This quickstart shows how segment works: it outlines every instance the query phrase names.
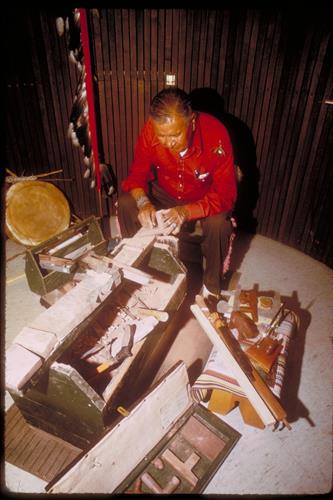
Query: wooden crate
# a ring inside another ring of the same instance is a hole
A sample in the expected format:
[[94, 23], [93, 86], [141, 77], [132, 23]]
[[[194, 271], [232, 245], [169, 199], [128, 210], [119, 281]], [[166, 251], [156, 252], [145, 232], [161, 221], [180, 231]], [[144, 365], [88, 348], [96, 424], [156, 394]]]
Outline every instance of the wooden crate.
[[[119, 415], [118, 408], [130, 406], [148, 387], [152, 381], [172, 342], [177, 328], [177, 315], [186, 293], [186, 275], [180, 262], [177, 268], [177, 257], [168, 255], [165, 259], [170, 267], [164, 269], [162, 281], [160, 269], [157, 278], [152, 274], [149, 284], [143, 285], [125, 279], [99, 304], [81, 304], [78, 313], [69, 310], [68, 314], [74, 316], [66, 333], [58, 324], [54, 326], [55, 343], [51, 351], [40, 351], [36, 343], [34, 353], [38, 359], [43, 358], [40, 367], [19, 386], [12, 385], [7, 387], [17, 406], [30, 424], [53, 434], [83, 449], [92, 444]], [[89, 363], [80, 356], [87, 343], [93, 347], [110, 328], [119, 326], [128, 320], [118, 315], [119, 304], [126, 304], [121, 310], [129, 310], [130, 314], [132, 301], [143, 297], [148, 308], [161, 310], [168, 313], [168, 322], [155, 322], [152, 331], [146, 336], [132, 345], [129, 355], [111, 369], [99, 374], [94, 360]], [[44, 319], [44, 313], [25, 328], [23, 349], [31, 349], [26, 333], [47, 333], [51, 323], [61, 323], [60, 313], [51, 314], [51, 310], [59, 305], [61, 299], [46, 311], [49, 315]], [[152, 246], [140, 264], [154, 273], [152, 262], [157, 260], [151, 255], [156, 252], [168, 253], [167, 249]], [[64, 298], [73, 293], [84, 281], [65, 294]], [[121, 262], [121, 252], [116, 251], [117, 263]], [[77, 324], [78, 314], [87, 316]], [[18, 335], [18, 348], [23, 345]], [[70, 304], [75, 304], [71, 298]], [[92, 310], [86, 309], [91, 305]]]
[[30, 289], [34, 292], [40, 295], [44, 295], [51, 291], [56, 289], [73, 279], [75, 270], [69, 273], [42, 269], [39, 260], [39, 254], [45, 254], [50, 253], [56, 257], [63, 257], [81, 248], [90, 248], [100, 255], [105, 255], [107, 252], [107, 242], [104, 237], [99, 224], [99, 219], [93, 216], [78, 223], [74, 224], [66, 230], [54, 237], [26, 251], [26, 257], [25, 272]]
[[118, 421], [90, 450], [86, 451], [45, 487], [49, 493], [197, 493], [202, 491], [234, 447], [241, 436], [237, 431], [200, 405], [190, 400], [188, 375], [184, 362], [179, 362], [172, 370], [133, 407], [127, 416]]

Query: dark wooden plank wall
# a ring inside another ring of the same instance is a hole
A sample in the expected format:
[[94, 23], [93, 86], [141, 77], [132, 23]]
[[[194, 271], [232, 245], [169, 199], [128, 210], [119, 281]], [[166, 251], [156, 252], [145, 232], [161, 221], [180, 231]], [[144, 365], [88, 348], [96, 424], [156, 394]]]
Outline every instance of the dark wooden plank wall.
[[[135, 143], [148, 112], [150, 100], [164, 85], [166, 72], [175, 74], [177, 84], [188, 92], [204, 88], [213, 89], [221, 99], [220, 103], [230, 123], [241, 123], [251, 134], [255, 147], [255, 166], [259, 172], [259, 197], [254, 214], [258, 222], [257, 232], [291, 245], [329, 265], [333, 266], [332, 233], [332, 119], [333, 107], [323, 101], [332, 99], [333, 49], [332, 29], [330, 25], [330, 9], [303, 9], [302, 16], [295, 10], [254, 9], [105, 9], [89, 11], [93, 60], [95, 67], [97, 100], [99, 104], [101, 151], [102, 161], [112, 165], [120, 182], [126, 175], [133, 156]], [[21, 79], [15, 61], [7, 64], [10, 77], [8, 81], [7, 145], [8, 163], [17, 173], [50, 170], [61, 167], [67, 176], [75, 178], [75, 183], [64, 183], [60, 186], [69, 196], [78, 214], [99, 213], [96, 197], [83, 180], [79, 154], [66, 137], [69, 107], [74, 94], [77, 76], [74, 68], [68, 61], [65, 43], [55, 32], [54, 17], [48, 12], [37, 16], [27, 15], [33, 66], [25, 60]], [[114, 213], [113, 202], [103, 203], [103, 214]], [[236, 144], [236, 156], [240, 160], [245, 153], [240, 144]], [[39, 130], [37, 141], [34, 133]]]
[[21, 8], [14, 11], [8, 10], [5, 24], [6, 90], [5, 104], [6, 158], [5, 166], [18, 175], [34, 175], [64, 169], [61, 173], [50, 176], [49, 179], [72, 179], [72, 181], [53, 181], [55, 185], [66, 195], [73, 213], [81, 219], [93, 214], [100, 216], [109, 212], [103, 199], [101, 212], [100, 208], [99, 197], [95, 189], [89, 189], [90, 181], [83, 180], [84, 167], [82, 154], [79, 148], [73, 146], [67, 135], [69, 118], [79, 76], [75, 65], [69, 61], [66, 39], [57, 34], [55, 21], [57, 12], [43, 11]]

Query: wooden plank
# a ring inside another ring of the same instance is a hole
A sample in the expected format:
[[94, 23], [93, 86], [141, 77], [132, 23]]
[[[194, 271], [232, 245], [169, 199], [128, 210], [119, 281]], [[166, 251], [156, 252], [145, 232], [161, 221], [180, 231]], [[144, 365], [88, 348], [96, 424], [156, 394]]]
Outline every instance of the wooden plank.
[[193, 40], [194, 20], [195, 13], [192, 9], [187, 11], [187, 23], [185, 51], [185, 59], [184, 82], [184, 90], [188, 92], [192, 90], [191, 81], [191, 73], [192, 51]]
[[264, 42], [263, 51], [263, 55], [261, 63], [260, 73], [257, 91], [255, 110], [253, 118], [252, 126], [252, 130], [255, 142], [258, 144], [258, 131], [260, 124], [262, 107], [267, 76], [272, 43], [273, 43], [275, 35], [275, 20], [273, 19], [268, 25]]
[[258, 89], [260, 76], [261, 72], [261, 66], [264, 52], [264, 48], [265, 34], [267, 29], [268, 21], [266, 17], [263, 13], [256, 13], [255, 24], [258, 23], [258, 38], [256, 42], [256, 46], [252, 48], [255, 50], [252, 73], [251, 82], [251, 86], [249, 95], [248, 102], [247, 118], [246, 123], [253, 124], [255, 110], [256, 110], [257, 93]]
[[59, 89], [62, 103], [61, 107], [63, 115], [63, 128], [65, 135], [59, 139], [65, 142], [68, 149], [66, 151], [66, 163], [62, 164], [64, 178], [72, 178], [74, 182], [65, 182], [60, 185], [62, 189], [73, 202], [75, 206], [80, 206], [80, 213], [85, 211], [85, 204], [89, 205], [89, 201], [85, 197], [83, 183], [83, 175], [85, 168], [82, 161], [83, 157], [82, 153], [79, 148], [74, 147], [67, 134], [69, 123], [69, 119], [71, 112], [74, 98], [77, 87], [79, 72], [76, 66], [69, 59], [69, 55], [68, 46], [65, 37], [58, 37], [52, 30], [53, 26], [51, 24], [50, 31], [56, 38], [56, 44], [59, 54], [59, 65], [63, 71], [56, 71], [62, 84], [58, 84]]
[[[46, 481], [50, 481], [81, 453], [82, 450], [64, 441], [57, 437], [44, 432], [27, 424], [17, 406], [13, 404], [5, 414], [5, 460], [19, 468], [39, 477]], [[15, 422], [14, 426], [11, 424]]]
[[158, 14], [156, 9], [151, 9], [150, 14], [150, 22], [151, 20], [150, 28], [150, 37], [151, 41], [150, 48], [150, 69], [151, 91], [151, 96], [152, 98], [157, 94], [158, 90], [158, 42], [157, 44], [158, 36], [157, 28], [158, 20]]
[[132, 122], [133, 124], [132, 115], [133, 117], [132, 108], [132, 100], [131, 77], [131, 59], [133, 50], [130, 45], [129, 22], [129, 14], [128, 9], [122, 9], [121, 13], [122, 25], [123, 50], [124, 64], [124, 96], [125, 106], [124, 110], [126, 123], [125, 132], [126, 130], [126, 150], [127, 154], [126, 159], [126, 167], [131, 163], [129, 159], [133, 157], [133, 141]]
[[[136, 142], [138, 138], [139, 132], [139, 120], [138, 97], [138, 72], [137, 49], [137, 43], [136, 20], [136, 11], [133, 9], [129, 9], [129, 32], [131, 52], [130, 62], [131, 80], [132, 106], [132, 114], [131, 118], [132, 126], [132, 151], [129, 152], [129, 160], [132, 161], [134, 157], [134, 150]], [[136, 49], [133, 50], [134, 46]]]
[[205, 66], [207, 57], [209, 57], [207, 53], [208, 21], [208, 14], [207, 10], [201, 10], [200, 15], [201, 18], [200, 37], [198, 45], [198, 59], [197, 80], [196, 87], [200, 88], [204, 86], [204, 82]]
[[151, 81], [150, 72], [151, 68], [150, 47], [151, 42], [150, 37], [150, 27], [151, 21], [150, 16], [150, 12], [147, 8], [144, 11], [144, 29], [143, 33], [144, 37], [143, 39], [144, 45], [144, 114], [145, 120], [148, 118], [150, 103], [153, 96], [151, 94]]
[[[108, 42], [108, 34], [106, 30], [106, 17], [104, 13], [98, 16], [90, 12], [91, 20], [91, 24], [93, 32], [92, 36], [94, 45], [94, 59], [97, 82], [99, 108], [100, 118], [99, 123], [100, 129], [100, 133], [102, 137], [102, 141], [100, 141], [100, 161], [110, 163], [109, 142], [109, 136], [111, 135], [109, 132], [109, 117], [107, 113], [107, 104], [108, 96], [106, 95], [105, 80], [106, 82], [105, 72], [109, 73]], [[108, 43], [102, 43], [102, 40], [106, 40]]]
[[248, 118], [249, 100], [250, 92], [252, 87], [254, 76], [254, 68], [257, 45], [259, 32], [259, 18], [258, 13], [253, 13], [253, 22], [250, 33], [249, 38], [249, 44], [247, 61], [246, 62], [245, 79], [243, 83], [244, 88], [242, 101], [239, 115], [241, 119], [248, 123]]
[[[278, 174], [277, 166], [281, 153], [285, 146], [285, 135], [287, 127], [288, 114], [290, 109], [289, 104], [292, 95], [288, 92], [288, 88], [292, 86], [292, 75], [289, 70], [293, 62], [285, 59], [281, 76], [281, 83], [279, 93], [280, 95], [277, 104], [276, 113], [273, 126], [275, 131], [274, 138], [269, 147], [269, 155], [267, 159], [267, 167], [261, 179], [261, 189], [262, 195], [259, 199], [258, 206], [258, 213], [262, 212], [262, 217], [259, 224], [261, 229], [263, 227], [265, 214], [270, 211], [270, 201], [274, 195], [275, 191], [279, 192], [280, 186], [276, 177]], [[270, 42], [274, 37], [274, 24], [271, 22], [267, 36]], [[268, 52], [267, 40], [265, 40], [264, 53]], [[255, 133], [257, 137], [258, 126]], [[267, 205], [266, 198], [268, 199]]]
[[[143, 125], [145, 120], [144, 101], [144, 17], [143, 10], [139, 9], [136, 13], [137, 39], [137, 64], [138, 86], [138, 129], [140, 130]], [[138, 137], [137, 135], [136, 141]]]
[[[319, 237], [318, 241], [316, 237], [317, 228], [321, 230], [323, 225], [329, 239], [330, 232], [327, 229], [327, 223], [326, 214], [331, 212], [326, 212], [323, 202], [327, 192], [326, 187], [332, 185], [332, 169], [328, 168], [332, 160], [332, 151], [323, 146], [332, 142], [332, 129], [330, 125], [332, 121], [332, 112], [327, 106], [322, 104], [320, 113], [318, 119], [318, 131], [313, 138], [319, 141], [315, 150], [317, 154], [311, 158], [313, 163], [312, 174], [309, 184], [314, 193], [310, 195], [307, 190], [306, 200], [301, 200], [304, 205], [305, 218], [304, 229], [300, 228], [300, 237], [303, 236], [302, 249], [307, 253], [312, 255], [314, 245], [321, 241]], [[317, 171], [317, 164], [322, 166], [324, 174], [319, 177]], [[332, 87], [332, 81], [328, 80], [327, 90]], [[323, 260], [332, 266], [332, 261]], [[326, 248], [322, 242], [323, 254]], [[329, 244], [327, 248], [329, 250], [332, 246]], [[333, 75], [331, 75], [331, 80], [333, 79]], [[327, 195], [331, 198], [331, 194]]]
[[198, 87], [198, 80], [199, 58], [199, 47], [201, 35], [200, 31], [201, 29], [201, 12], [197, 11], [194, 14], [192, 42], [191, 50], [189, 55], [191, 63], [190, 66], [191, 75], [190, 82], [190, 88], [191, 90]]
[[118, 130], [118, 134], [121, 150], [121, 161], [118, 167], [120, 170], [120, 174], [121, 178], [126, 178], [128, 161], [127, 156], [127, 137], [126, 137], [128, 122], [127, 124], [125, 89], [125, 82], [124, 73], [125, 69], [124, 64], [124, 44], [122, 32], [123, 27], [122, 24], [121, 9], [115, 9], [114, 13], [116, 45], [117, 65], [117, 74], [118, 92], [115, 96], [119, 104], [119, 109], [121, 124], [120, 128]]
[[244, 119], [244, 115], [242, 112], [242, 103], [246, 101], [246, 82], [251, 80], [247, 80], [247, 70], [249, 66], [249, 62], [250, 42], [252, 30], [253, 20], [254, 15], [252, 11], [247, 10], [246, 14], [243, 37], [241, 54], [239, 66], [239, 79], [238, 83], [237, 88], [242, 90], [238, 96], [235, 100], [234, 113], [238, 118]]
[[124, 173], [122, 167], [123, 160], [122, 156], [121, 137], [119, 133], [121, 126], [121, 122], [118, 95], [118, 77], [117, 54], [115, 26], [115, 17], [113, 9], [106, 9], [106, 16], [107, 20], [106, 25], [106, 29], [109, 34], [109, 42], [108, 49], [110, 65], [110, 71], [106, 78], [107, 85], [110, 90], [108, 96], [108, 113], [110, 121], [111, 143], [113, 148], [114, 164], [119, 185], [124, 177]]
[[212, 62], [213, 61], [214, 53], [213, 49], [215, 38], [216, 11], [208, 10], [208, 17], [207, 40], [206, 49], [205, 66], [203, 84], [204, 87], [211, 87]]
[[[44, 24], [44, 36], [47, 36], [50, 51], [52, 52], [52, 57], [50, 61], [47, 61], [49, 74], [51, 78], [51, 89], [53, 104], [55, 109], [56, 123], [59, 128], [58, 133], [59, 148], [61, 149], [61, 163], [60, 167], [67, 171], [67, 165], [73, 157], [75, 148], [67, 136], [68, 131], [69, 119], [72, 107], [73, 98], [70, 84], [68, 67], [70, 63], [68, 56], [68, 50], [66, 44], [65, 39], [59, 37], [54, 28], [54, 20], [49, 16], [45, 16]], [[75, 187], [75, 183], [65, 183], [58, 184], [61, 189], [77, 204], [78, 200], [78, 191]], [[81, 160], [77, 172], [82, 179], [82, 155]], [[93, 199], [87, 200], [89, 205], [95, 209]]]
[[225, 86], [225, 76], [227, 60], [227, 49], [229, 33], [230, 17], [230, 12], [227, 10], [223, 12], [221, 34], [220, 46], [219, 57], [219, 65], [217, 83], [217, 90], [220, 95], [222, 95], [226, 103]]
[[176, 71], [177, 77], [177, 84], [180, 88], [184, 88], [184, 75], [185, 55], [186, 33], [187, 28], [186, 23], [186, 11], [183, 9], [179, 9], [179, 16], [177, 20], [177, 28], [179, 32], [178, 58], [178, 62]]
[[165, 9], [165, 23], [164, 44], [165, 42], [164, 51], [164, 69], [165, 73], [171, 73], [172, 69], [172, 35], [173, 37], [172, 28], [172, 9]]
[[238, 19], [234, 18], [235, 22], [234, 28], [235, 32], [234, 44], [231, 48], [232, 52], [232, 70], [231, 77], [229, 81], [230, 85], [230, 91], [228, 103], [228, 111], [233, 114], [237, 116], [235, 110], [236, 106], [236, 102], [239, 98], [239, 94], [243, 92], [243, 88], [239, 85], [239, 81], [241, 66], [241, 59], [245, 26], [245, 12], [243, 9], [238, 12], [237, 18]]
[[[273, 118], [275, 113], [276, 99], [278, 94], [277, 90], [280, 84], [281, 73], [282, 69], [282, 62], [279, 58], [279, 53], [280, 31], [278, 27], [273, 42], [265, 86], [265, 91], [263, 97], [261, 122], [258, 129], [258, 137], [257, 156], [259, 165], [263, 164], [265, 158], [271, 146], [271, 140], [274, 140], [275, 134], [273, 127]], [[266, 181], [267, 191], [274, 189], [274, 182], [273, 180], [276, 174], [273, 164], [267, 163], [265, 169], [266, 175], [263, 179], [264, 183]], [[267, 214], [271, 211], [268, 205], [265, 210]], [[267, 199], [269, 203], [272, 198], [271, 197]]]
[[103, 137], [104, 162], [113, 166], [116, 177], [117, 175], [117, 162], [115, 148], [115, 137], [113, 111], [113, 99], [110, 80], [111, 67], [110, 56], [110, 36], [112, 36], [109, 29], [107, 12], [106, 10], [102, 10], [99, 16], [94, 15], [94, 22], [97, 24], [99, 18], [99, 35], [101, 38], [101, 47], [102, 65], [99, 71], [100, 74], [99, 91], [101, 106], [101, 125]]
[[158, 14], [157, 25], [157, 39], [158, 55], [157, 53], [158, 60], [157, 64], [158, 80], [158, 89], [159, 91], [163, 89], [165, 85], [165, 75], [164, 56], [165, 34], [165, 9], [158, 9], [157, 14]]
[[176, 86], [178, 86], [178, 59], [179, 39], [182, 28], [179, 23], [180, 13], [179, 9], [173, 9], [172, 12], [172, 48], [171, 69], [171, 73], [176, 74]]
[[227, 13], [226, 20], [228, 28], [228, 31], [223, 38], [225, 46], [223, 48], [224, 65], [223, 70], [223, 86], [220, 92], [224, 99], [225, 105], [225, 109], [232, 113], [230, 106], [229, 108], [230, 94], [230, 90], [232, 79], [232, 74], [234, 51], [234, 47], [236, 35], [236, 29], [234, 16], [236, 15], [231, 11]]

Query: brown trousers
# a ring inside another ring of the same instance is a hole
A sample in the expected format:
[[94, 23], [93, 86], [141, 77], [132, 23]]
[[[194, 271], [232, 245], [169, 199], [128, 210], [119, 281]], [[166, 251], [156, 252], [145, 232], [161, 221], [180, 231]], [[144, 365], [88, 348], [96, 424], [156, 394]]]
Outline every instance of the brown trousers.
[[[205, 268], [203, 272], [203, 282], [212, 293], [219, 293], [223, 285], [223, 263], [228, 254], [230, 243], [230, 238], [233, 232], [233, 228], [230, 220], [229, 213], [221, 213], [199, 219], [202, 228], [201, 249], [202, 254], [205, 258]], [[137, 217], [138, 211], [136, 204], [132, 196], [127, 193], [122, 193], [118, 199], [118, 220], [122, 237], [131, 237], [142, 227]], [[173, 207], [180, 204], [179, 201], [171, 197], [154, 182], [150, 186], [149, 198], [157, 210]], [[186, 221], [182, 226], [180, 232], [177, 236], [181, 242], [182, 239], [188, 239], [189, 233], [193, 232], [196, 220]]]

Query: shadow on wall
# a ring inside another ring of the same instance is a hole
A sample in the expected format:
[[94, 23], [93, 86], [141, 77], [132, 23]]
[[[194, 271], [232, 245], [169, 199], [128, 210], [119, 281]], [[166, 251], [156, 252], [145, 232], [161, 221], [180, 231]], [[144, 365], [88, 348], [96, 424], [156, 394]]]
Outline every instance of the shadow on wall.
[[256, 206], [259, 194], [259, 171], [256, 164], [256, 152], [254, 140], [251, 131], [244, 122], [224, 110], [224, 101], [217, 91], [211, 88], [198, 88], [193, 90], [190, 94], [193, 109], [211, 114], [223, 123], [228, 130], [232, 144], [234, 153], [235, 163], [241, 171], [242, 177], [238, 184], [238, 194], [234, 210], [234, 214], [237, 221], [238, 229], [254, 234], [257, 227], [257, 221], [253, 213]]

